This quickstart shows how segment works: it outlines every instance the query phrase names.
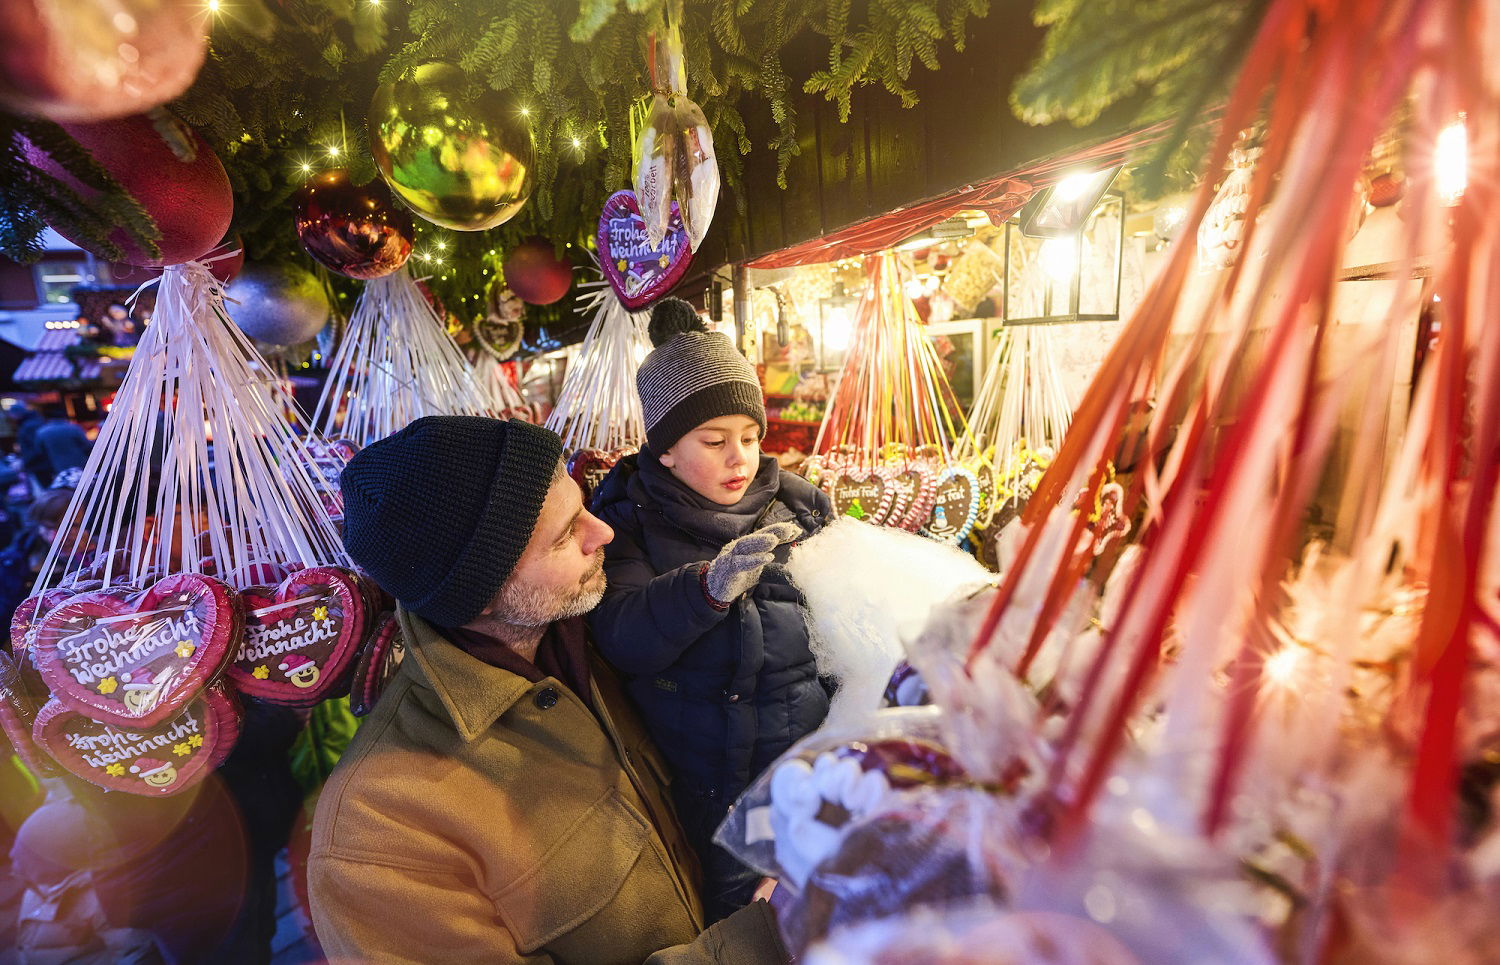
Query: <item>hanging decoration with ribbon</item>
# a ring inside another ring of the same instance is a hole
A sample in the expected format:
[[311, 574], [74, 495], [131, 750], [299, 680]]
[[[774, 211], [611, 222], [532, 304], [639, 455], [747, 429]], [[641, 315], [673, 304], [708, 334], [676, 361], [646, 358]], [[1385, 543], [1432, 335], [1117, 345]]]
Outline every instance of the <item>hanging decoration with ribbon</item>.
[[[935, 526], [947, 538], [954, 538], [953, 521], [967, 521], [964, 531], [973, 523], [974, 508], [966, 505], [962, 512], [938, 498], [939, 485], [957, 447], [968, 435], [967, 424], [931, 341], [903, 287], [897, 256], [889, 252], [879, 255], [858, 308], [850, 349], [819, 431], [805, 472], [830, 493], [836, 513], [915, 531]], [[943, 521], [934, 518], [941, 505]]]
[[313, 424], [325, 438], [347, 438], [362, 446], [392, 434], [417, 418], [430, 415], [495, 415], [493, 402], [446, 327], [405, 266], [389, 275], [368, 281], [350, 317], [348, 329], [329, 366], [329, 374], [313, 417]]
[[668, 234], [675, 199], [692, 250], [698, 249], [712, 221], [720, 188], [720, 176], [710, 128], [701, 108], [687, 96], [683, 48], [677, 16], [669, 16], [666, 26], [648, 38], [647, 60], [652, 92], [644, 121], [640, 126], [636, 144], [634, 185], [650, 248], [659, 248]]
[[310, 449], [285, 385], [228, 315], [224, 286], [201, 261], [168, 267], [160, 278], [155, 311], [105, 421], [36, 583], [36, 593], [19, 606], [12, 624], [13, 675], [0, 696], [12, 712], [0, 716], [10, 738], [77, 776], [107, 788], [150, 796], [176, 794], [200, 781], [226, 758], [240, 730], [238, 691], [271, 702], [305, 707], [344, 691], [356, 655], [367, 634], [373, 592], [352, 569], [330, 509], [322, 461], [335, 456]]
[[621, 457], [637, 450], [645, 435], [643, 410], [635, 382], [636, 370], [651, 348], [646, 329], [646, 314], [627, 311], [613, 288], [603, 279], [581, 285], [589, 291], [575, 311], [594, 314], [576, 358], [569, 365], [557, 401], [545, 424], [562, 438], [564, 451], [569, 453], [569, 471], [587, 496]]

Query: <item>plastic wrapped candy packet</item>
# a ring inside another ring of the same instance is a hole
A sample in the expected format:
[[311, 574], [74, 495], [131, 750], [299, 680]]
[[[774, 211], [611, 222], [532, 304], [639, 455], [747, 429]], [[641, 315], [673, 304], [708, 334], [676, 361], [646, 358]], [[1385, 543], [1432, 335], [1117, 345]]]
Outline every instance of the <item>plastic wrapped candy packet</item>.
[[812, 868], [800, 889], [779, 908], [778, 921], [788, 948], [797, 953], [843, 927], [928, 906], [942, 906], [979, 897], [1006, 899], [1024, 868], [1021, 801], [974, 787], [940, 786], [889, 796], [880, 808], [849, 821], [832, 852]]
[[29, 653], [23, 652], [15, 659], [0, 651], [0, 728], [23, 763], [36, 774], [47, 777], [55, 774], [56, 770], [50, 758], [33, 743], [32, 730], [39, 703], [46, 699], [46, 688], [31, 666]]
[[1020, 864], [1009, 843], [1016, 841], [1018, 804], [1000, 788], [976, 786], [939, 742], [938, 710], [929, 707], [880, 711], [857, 730], [811, 734], [786, 753], [745, 793], [720, 828], [714, 840], [752, 868], [777, 879], [788, 897], [778, 913], [784, 936], [794, 953], [840, 924], [903, 911], [911, 905], [1003, 893], [1006, 870]]
[[702, 109], [687, 96], [681, 38], [675, 26], [669, 26], [660, 39], [651, 39], [652, 101], [636, 143], [635, 191], [650, 245], [658, 248], [666, 236], [674, 197], [692, 248], [696, 251], [707, 232], [715, 211], [721, 182], [711, 131]]
[[373, 624], [370, 597], [361, 577], [349, 569], [333, 566], [297, 567], [290, 573], [266, 572], [257, 583], [240, 589], [245, 608], [245, 630], [226, 672], [239, 692], [271, 703], [307, 708], [323, 700], [347, 693], [353, 663]]
[[364, 648], [360, 652], [354, 668], [349, 708], [355, 716], [365, 716], [372, 710], [385, 688], [400, 666], [405, 656], [405, 643], [394, 613], [385, 613], [381, 617]]
[[1051, 755], [1041, 731], [1045, 706], [1030, 689], [1016, 678], [1005, 661], [991, 658], [992, 650], [972, 668], [965, 668], [968, 647], [995, 591], [991, 588], [935, 608], [928, 623], [909, 648], [911, 659], [934, 704], [944, 711], [938, 716], [947, 746], [977, 780], [999, 784], [1035, 784]]
[[1033, 965], [1136, 965], [1141, 962], [1105, 930], [1089, 920], [1058, 913], [1009, 910], [994, 900], [981, 899], [951, 907], [926, 907], [893, 917], [872, 920], [838, 930], [812, 948], [805, 959], [808, 965]]
[[823, 729], [797, 742], [745, 791], [718, 831], [714, 839], [750, 867], [799, 889], [813, 866], [833, 852], [848, 823], [881, 808], [894, 795], [912, 787], [965, 781], [962, 769], [938, 742], [937, 712], [930, 708], [880, 711], [858, 728], [839, 730]]
[[112, 587], [73, 595], [35, 622], [31, 652], [38, 671], [55, 699], [70, 709], [116, 727], [135, 730], [157, 726], [172, 717], [219, 677], [236, 650], [243, 626], [243, 614], [238, 594], [220, 580], [194, 574], [177, 574], [163, 578], [143, 591]]

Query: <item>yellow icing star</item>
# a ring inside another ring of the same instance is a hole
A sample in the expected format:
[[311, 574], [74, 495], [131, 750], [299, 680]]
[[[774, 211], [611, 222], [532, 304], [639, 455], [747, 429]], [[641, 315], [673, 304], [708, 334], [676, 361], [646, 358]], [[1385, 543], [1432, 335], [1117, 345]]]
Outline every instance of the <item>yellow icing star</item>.
[[203, 737], [197, 734], [189, 736], [187, 743], [194, 748], [200, 748], [203, 744]]
[[177, 756], [186, 756], [191, 753], [191, 748], [187, 742], [180, 742], [175, 744], [173, 750]]
[[97, 685], [98, 692], [102, 694], [109, 694], [114, 692], [117, 688], [117, 679], [112, 676], [101, 679]]
[[117, 777], [123, 776], [124, 772], [124, 766], [118, 763], [112, 763], [105, 768], [105, 772], [110, 776]]
[[618, 259], [616, 263], [617, 269], [623, 273], [627, 268], [627, 262], [623, 259]]
[[196, 647], [185, 641], [178, 645], [175, 649], [176, 654], [182, 659], [186, 659], [194, 653]]
[[314, 620], [321, 621], [327, 619], [328, 609], [324, 604], [314, 608], [313, 615]]
[[269, 675], [269, 669], [265, 665], [261, 665], [254, 668], [252, 672], [252, 676], [261, 680], [267, 679]]

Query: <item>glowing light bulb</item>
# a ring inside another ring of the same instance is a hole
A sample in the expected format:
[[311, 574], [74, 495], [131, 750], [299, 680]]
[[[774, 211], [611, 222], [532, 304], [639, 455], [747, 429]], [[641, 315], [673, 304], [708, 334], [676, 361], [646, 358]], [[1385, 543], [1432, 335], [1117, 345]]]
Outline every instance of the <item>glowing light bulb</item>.
[[1054, 197], [1062, 201], [1073, 201], [1080, 197], [1091, 187], [1098, 175], [1097, 172], [1084, 172], [1070, 175], [1058, 183], [1054, 191]]
[[446, 241], [442, 240], [436, 241], [436, 247], [440, 250], [446, 250]]
[[573, 137], [571, 140], [572, 146], [576, 149], [581, 148], [581, 140], [577, 137]]
[[852, 336], [852, 323], [848, 310], [842, 306], [828, 310], [828, 315], [823, 327], [823, 342], [825, 350], [834, 353], [845, 351], [848, 347]]
[[1078, 256], [1077, 247], [1079, 242], [1077, 238], [1048, 238], [1042, 244], [1038, 253], [1038, 260], [1043, 271], [1049, 278], [1059, 282], [1067, 282], [1072, 278], [1077, 268]]
[[1436, 193], [1444, 205], [1453, 206], [1463, 199], [1467, 184], [1467, 131], [1463, 114], [1459, 119], [1442, 130], [1436, 139], [1434, 155], [1434, 185]]
[[524, 106], [520, 108], [519, 112], [522, 117], [530, 117], [530, 111], [529, 107]]
[[304, 162], [300, 166], [302, 173], [309, 173], [312, 169], [309, 163]]
[[220, 8], [220, 0], [207, 0], [206, 5], [208, 9], [211, 13], [218, 13]]
[[341, 150], [338, 145], [330, 145], [327, 150], [328, 155], [331, 157], [336, 158], [340, 156]]
[[1293, 684], [1301, 669], [1304, 657], [1302, 649], [1296, 646], [1286, 646], [1266, 658], [1263, 667], [1263, 675], [1269, 685], [1291, 690]]

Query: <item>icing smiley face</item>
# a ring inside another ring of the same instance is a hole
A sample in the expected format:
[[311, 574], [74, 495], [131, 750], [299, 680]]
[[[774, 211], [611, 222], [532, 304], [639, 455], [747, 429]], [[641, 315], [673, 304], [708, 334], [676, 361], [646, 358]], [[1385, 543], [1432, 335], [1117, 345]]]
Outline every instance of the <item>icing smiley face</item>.
[[130, 772], [139, 776], [148, 787], [154, 790], [162, 790], [170, 787], [177, 781], [178, 773], [175, 767], [168, 762], [158, 760], [151, 758], [143, 757], [130, 767]]
[[278, 668], [285, 674], [288, 681], [300, 689], [306, 689], [316, 686], [321, 676], [321, 672], [317, 665], [307, 658], [300, 655], [294, 654], [279, 664]]

